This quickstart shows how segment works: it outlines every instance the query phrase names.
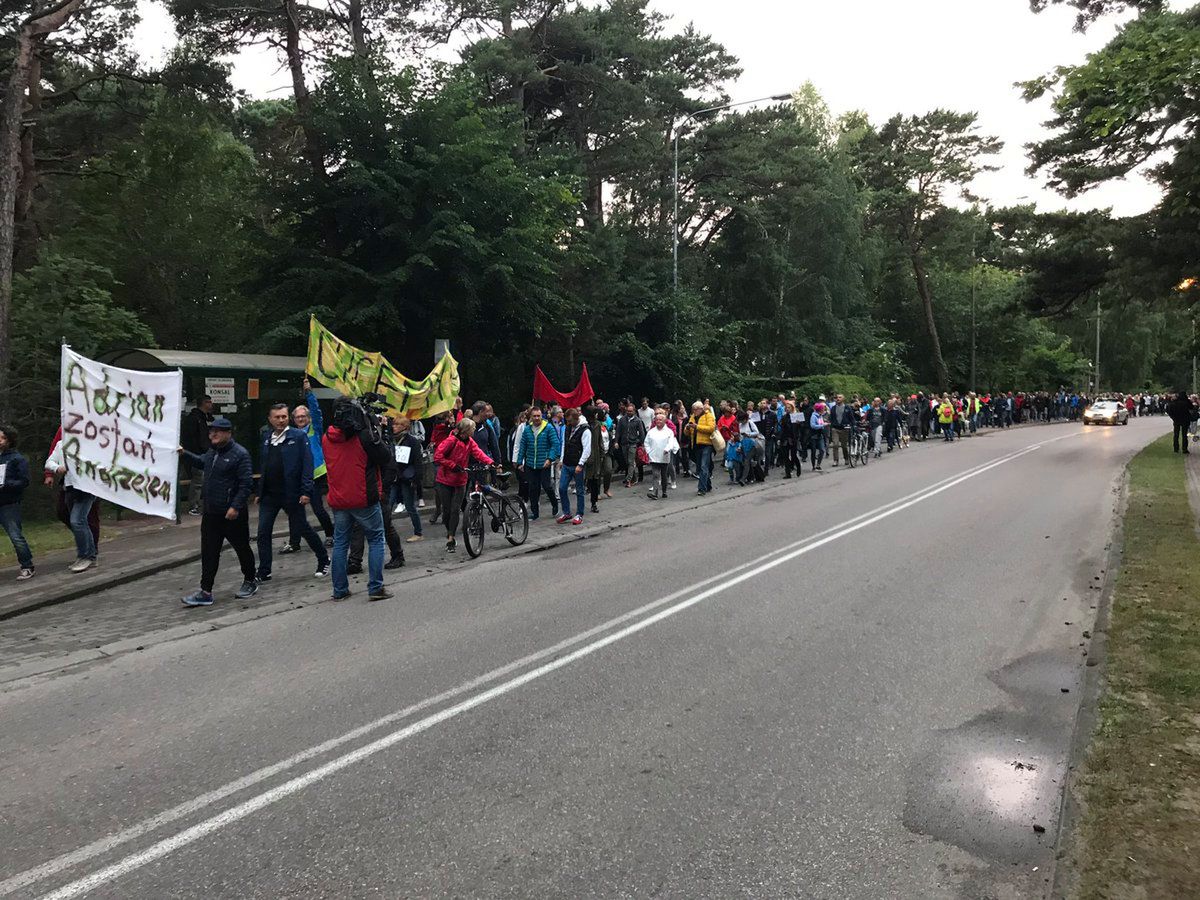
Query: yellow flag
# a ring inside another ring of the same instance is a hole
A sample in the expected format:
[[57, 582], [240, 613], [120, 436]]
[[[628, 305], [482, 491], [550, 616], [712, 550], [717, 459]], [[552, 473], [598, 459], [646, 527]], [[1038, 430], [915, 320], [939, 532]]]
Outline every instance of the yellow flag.
[[310, 317], [310, 333], [306, 371], [308, 375], [326, 386], [352, 396], [373, 392], [382, 395], [389, 413], [414, 419], [428, 417], [451, 409], [460, 390], [460, 380], [456, 361], [448, 352], [437, 362], [431, 372], [420, 380], [412, 380], [403, 375], [378, 352], [363, 351], [343, 341], [322, 325], [315, 317]]

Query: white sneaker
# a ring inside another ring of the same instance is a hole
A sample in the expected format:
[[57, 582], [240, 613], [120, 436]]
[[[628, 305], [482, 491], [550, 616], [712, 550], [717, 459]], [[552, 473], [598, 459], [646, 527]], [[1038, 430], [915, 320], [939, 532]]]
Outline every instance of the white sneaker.
[[94, 561], [90, 559], [78, 558], [69, 568], [70, 571], [74, 573], [81, 573], [91, 568], [94, 563]]
[[425, 499], [419, 499], [418, 504], [418, 508], [425, 508], [426, 504], [424, 500]]
[[17, 576], [17, 580], [27, 580], [33, 578], [35, 574], [34, 568], [22, 568]]
[[393, 514], [396, 515], [402, 514], [407, 510], [403, 504], [397, 504], [393, 510]]

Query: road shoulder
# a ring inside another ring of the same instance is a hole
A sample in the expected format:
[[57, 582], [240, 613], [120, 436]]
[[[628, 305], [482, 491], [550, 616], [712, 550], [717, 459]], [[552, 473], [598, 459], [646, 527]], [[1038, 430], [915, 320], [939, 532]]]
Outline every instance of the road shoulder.
[[1098, 683], [1100, 693], [1085, 754], [1069, 788], [1070, 828], [1064, 839], [1055, 895], [1075, 898], [1146, 896], [1168, 899], [1200, 896], [1200, 869], [1194, 863], [1194, 849], [1200, 837], [1196, 811], [1200, 805], [1200, 544], [1195, 526], [1200, 493], [1189, 503], [1188, 480], [1200, 484], [1171, 450], [1169, 436], [1151, 444], [1130, 462], [1126, 502], [1121, 527], [1121, 562], [1109, 608], [1098, 619], [1092, 658], [1104, 656]]

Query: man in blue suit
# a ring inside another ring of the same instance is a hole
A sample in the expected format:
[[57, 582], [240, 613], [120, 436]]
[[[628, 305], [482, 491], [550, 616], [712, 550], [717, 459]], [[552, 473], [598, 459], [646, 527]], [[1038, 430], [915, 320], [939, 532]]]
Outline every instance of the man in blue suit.
[[303, 537], [317, 558], [316, 578], [329, 574], [329, 557], [325, 546], [306, 519], [305, 508], [312, 499], [314, 488], [314, 463], [308, 435], [302, 430], [289, 426], [289, 411], [286, 403], [277, 403], [271, 407], [268, 417], [269, 428], [264, 435], [260, 451], [261, 476], [258, 485], [257, 498], [260, 508], [257, 539], [259, 560], [258, 582], [265, 582], [271, 578], [272, 556], [272, 534], [276, 517], [281, 510], [287, 514], [291, 533]]

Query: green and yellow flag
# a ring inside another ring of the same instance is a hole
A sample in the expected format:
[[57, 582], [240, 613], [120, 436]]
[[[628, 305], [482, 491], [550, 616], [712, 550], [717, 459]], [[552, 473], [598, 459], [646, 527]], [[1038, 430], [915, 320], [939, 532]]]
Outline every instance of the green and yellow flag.
[[448, 353], [439, 360], [429, 374], [420, 380], [411, 380], [398, 371], [381, 353], [363, 351], [343, 341], [323, 326], [315, 317], [310, 317], [310, 333], [306, 371], [309, 376], [324, 385], [352, 396], [373, 392], [382, 395], [391, 414], [412, 419], [428, 417], [451, 409], [461, 389], [457, 361]]

